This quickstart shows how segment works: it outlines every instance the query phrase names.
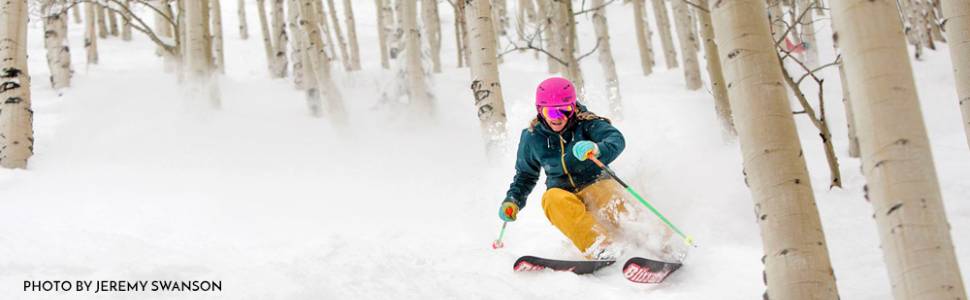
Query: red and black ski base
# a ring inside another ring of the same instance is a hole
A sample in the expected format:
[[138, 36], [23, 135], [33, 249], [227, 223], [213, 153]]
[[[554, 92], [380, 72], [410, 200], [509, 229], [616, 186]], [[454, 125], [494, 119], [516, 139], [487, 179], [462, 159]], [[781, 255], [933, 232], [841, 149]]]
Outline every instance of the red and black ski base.
[[638, 257], [630, 258], [624, 265], [623, 270], [624, 277], [633, 282], [642, 283], [661, 283], [671, 274], [680, 268], [683, 264], [679, 263], [671, 263], [659, 261]]
[[576, 274], [589, 274], [610, 265], [614, 264], [616, 260], [590, 261], [582, 260], [580, 261], [547, 259], [533, 256], [523, 256], [516, 261], [513, 267], [513, 271], [520, 272], [539, 271], [547, 269], [558, 271], [565, 271], [572, 272]]

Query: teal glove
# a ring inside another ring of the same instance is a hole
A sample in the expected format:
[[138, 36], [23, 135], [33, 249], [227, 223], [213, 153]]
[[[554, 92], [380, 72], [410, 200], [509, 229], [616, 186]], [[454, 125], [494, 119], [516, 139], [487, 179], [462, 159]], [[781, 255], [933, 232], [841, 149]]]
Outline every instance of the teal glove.
[[598, 146], [594, 142], [584, 140], [578, 142], [573, 146], [572, 151], [573, 155], [580, 161], [585, 161], [591, 153], [595, 157], [599, 156]]
[[516, 220], [516, 216], [519, 210], [519, 206], [510, 200], [506, 200], [500, 205], [499, 215], [500, 219], [506, 222], [512, 222]]

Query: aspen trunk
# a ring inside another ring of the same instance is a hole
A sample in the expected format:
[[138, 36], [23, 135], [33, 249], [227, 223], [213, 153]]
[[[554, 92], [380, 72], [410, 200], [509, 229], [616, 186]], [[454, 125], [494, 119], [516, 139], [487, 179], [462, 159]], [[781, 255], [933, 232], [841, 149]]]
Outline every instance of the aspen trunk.
[[321, 27], [321, 33], [324, 37], [324, 42], [323, 46], [325, 49], [327, 57], [326, 63], [330, 64], [334, 60], [336, 60], [337, 52], [335, 48], [335, 44], [329, 26], [327, 15], [325, 12], [324, 7], [322, 0], [314, 0], [318, 18], [318, 22], [320, 22], [316, 25]]
[[73, 20], [75, 24], [80, 24], [82, 23], [81, 10], [81, 4], [76, 4], [78, 5], [74, 5], [71, 9]]
[[[117, 20], [117, 15], [115, 12], [115, 10], [111, 9], [105, 8], [108, 18], [109, 33], [113, 36], [119, 36], [120, 32], [119, 33], [119, 28]], [[112, 6], [109, 2], [108, 7]]]
[[956, 83], [958, 102], [962, 112], [964, 126], [967, 137], [968, 145], [970, 145], [970, 2], [963, 0], [943, 0], [942, 3], [943, 14], [946, 21], [946, 32], [949, 43], [950, 55], [953, 67]]
[[106, 38], [109, 34], [109, 30], [106, 22], [107, 14], [105, 13], [105, 9], [102, 5], [98, 4], [96, 6], [97, 20], [98, 30], [98, 34], [100, 38]]
[[[290, 55], [292, 62], [292, 67], [293, 81], [296, 89], [301, 90], [307, 89], [307, 81], [305, 78], [305, 56], [303, 52], [306, 47], [304, 40], [306, 39], [304, 34], [301, 34], [299, 11], [300, 5], [297, 0], [287, 0], [287, 21], [290, 32], [292, 33], [289, 40], [290, 44]], [[311, 104], [311, 112], [318, 111], [319, 105], [316, 111]]]
[[358, 40], [357, 38], [355, 22], [352, 8], [350, 0], [344, 0], [344, 5], [345, 19], [349, 43], [350, 66], [350, 70], [360, 70], [361, 68], [360, 64]]
[[[127, 15], [123, 13], [122, 15], [121, 22], [122, 26], [121, 27], [121, 34], [122, 40], [126, 41], [130, 41], [132, 38], [131, 23], [130, 25], [131, 20], [131, 16]], [[130, 0], [124, 0], [124, 6], [130, 9], [131, 6]]]
[[402, 51], [401, 47], [403, 43], [401, 43], [403, 33], [400, 14], [401, 9], [400, 6], [400, 0], [388, 0], [388, 4], [385, 10], [387, 26], [386, 32], [389, 33], [388, 50], [390, 59], [396, 60]]
[[464, 0], [464, 21], [469, 25], [468, 40], [471, 44], [468, 48], [477, 63], [469, 64], [472, 82], [471, 89], [480, 123], [481, 132], [486, 142], [486, 149], [491, 153], [496, 151], [500, 142], [504, 137], [507, 120], [496, 58], [496, 49], [489, 46], [494, 44], [496, 37], [492, 23], [490, 2], [485, 0]]
[[785, 84], [769, 26], [764, 0], [717, 1], [711, 8], [715, 35], [723, 65], [732, 109], [741, 147], [746, 178], [755, 206], [756, 220], [760, 227], [765, 255], [763, 259], [765, 266], [764, 277], [768, 288], [764, 299], [838, 299], [838, 293], [809, 177], [798, 138]]
[[455, 12], [456, 41], [458, 53], [457, 57], [458, 61], [458, 67], [460, 68], [468, 65], [469, 63], [468, 35], [466, 18], [465, 15], [465, 3], [462, 1], [457, 1], [454, 8]]
[[[737, 134], [734, 124], [731, 109], [729, 102], [727, 87], [724, 80], [721, 61], [718, 55], [718, 47], [715, 40], [712, 17], [710, 13], [700, 10], [696, 10], [701, 27], [700, 33], [703, 39], [705, 58], [707, 62], [707, 71], [711, 86], [711, 92], [714, 98], [714, 106], [723, 131], [727, 137], [735, 137]], [[706, 9], [710, 10], [710, 6], [708, 0], [697, 0], [697, 4]]]
[[694, 35], [690, 27], [692, 27], [691, 22], [690, 13], [685, 2], [679, 0], [671, 2], [674, 13], [676, 30], [680, 47], [683, 64], [683, 70], [687, 89], [694, 90], [701, 88], [703, 84], [700, 77], [700, 72], [696, 49], [694, 45], [697, 39]]
[[618, 78], [612, 53], [606, 15], [606, 9], [603, 5], [605, 0], [593, 0], [591, 3], [592, 7], [601, 7], [593, 12], [592, 20], [597, 37], [599, 61], [604, 73], [604, 77], [606, 80], [606, 93], [611, 113], [614, 118], [622, 118], [622, 102], [619, 90]]
[[390, 69], [389, 61], [387, 40], [386, 23], [387, 21], [385, 17], [384, 8], [385, 10], [384, 0], [375, 0], [375, 3], [377, 15], [377, 27], [379, 42], [379, 48], [381, 60], [381, 65], [383, 69]]
[[239, 27], [240, 39], [247, 40], [249, 36], [248, 29], [248, 25], [245, 8], [246, 6], [245, 0], [238, 0], [237, 8], [237, 12], [239, 21]]
[[831, 2], [834, 36], [843, 55], [846, 78], [852, 96], [851, 103], [862, 155], [862, 167], [867, 183], [867, 199], [872, 203], [894, 299], [967, 299], [956, 258], [925, 127], [902, 29], [894, 0], [842, 0]]
[[61, 12], [61, 5], [54, 5], [55, 1], [47, 0], [42, 3], [41, 13], [43, 15], [46, 56], [51, 75], [50, 76], [50, 82], [53, 89], [57, 90], [71, 86], [71, 59], [67, 39], [67, 12]]
[[276, 69], [275, 48], [273, 44], [272, 36], [269, 29], [265, 8], [265, 0], [256, 0], [261, 31], [264, 43], [264, 49], [267, 61], [267, 67], [271, 75], [275, 77], [279, 73], [275, 72]]
[[212, 42], [214, 54], [214, 61], [216, 70], [221, 74], [225, 74], [225, 67], [224, 50], [223, 35], [221, 11], [221, 0], [209, 0], [211, 8], [212, 38]]
[[310, 63], [310, 72], [306, 72], [308, 98], [314, 95], [318, 97], [325, 95], [326, 101], [318, 115], [325, 115], [330, 117], [332, 122], [339, 124], [343, 124], [347, 121], [340, 93], [330, 78], [330, 66], [322, 43], [321, 32], [322, 28], [321, 24], [326, 22], [319, 13], [312, 0], [301, 0], [300, 14], [303, 19], [302, 25], [307, 48], [303, 51], [306, 59], [305, 63]]
[[422, 17], [425, 34], [431, 50], [432, 69], [434, 73], [441, 73], [441, 63], [440, 54], [441, 42], [440, 25], [438, 13], [437, 0], [422, 0], [421, 4], [422, 8]]
[[799, 24], [801, 31], [802, 42], [805, 49], [804, 55], [805, 59], [804, 62], [808, 67], [813, 69], [819, 66], [819, 59], [816, 36], [815, 35], [815, 19], [814, 15], [815, 9], [810, 8], [814, 0], [795, 0], [799, 3], [798, 7], [801, 10], [797, 12], [802, 14], [802, 10], [807, 10], [803, 18]]
[[0, 2], [0, 67], [3, 71], [3, 76], [0, 76], [0, 99], [4, 99], [0, 104], [0, 167], [11, 169], [17, 168], [25, 169], [33, 152], [33, 138], [30, 81], [27, 63], [27, 41], [28, 7], [27, 0], [9, 0]]
[[558, 30], [559, 36], [559, 40], [563, 43], [560, 52], [559, 50], [560, 59], [564, 60], [566, 64], [565, 69], [565, 77], [569, 79], [573, 84], [577, 92], [577, 99], [581, 101], [585, 100], [585, 90], [584, 77], [578, 60], [576, 56], [576, 50], [578, 46], [575, 24], [575, 19], [573, 15], [572, 1], [563, 1], [554, 4], [557, 14], [558, 26], [562, 30]]
[[677, 54], [673, 43], [673, 39], [670, 26], [670, 21], [666, 5], [664, 0], [651, 0], [653, 7], [663, 50], [667, 68], [670, 69], [678, 67]]
[[[340, 24], [335, 5], [333, 0], [326, 0], [329, 11], [329, 15], [333, 31], [336, 37], [340, 54], [341, 60], [344, 66], [345, 70], [349, 71], [352, 70], [352, 66], [348, 52], [347, 42], [344, 37]], [[409, 2], [418, 0], [405, 0]]]
[[[559, 31], [562, 29], [557, 22], [558, 11], [556, 2], [550, 1], [541, 1], [539, 6], [540, 12], [544, 19], [544, 25], [542, 33], [545, 43], [545, 48], [549, 52], [561, 57], [562, 42], [560, 39]], [[547, 60], [548, 71], [550, 74], [559, 72], [564, 66], [552, 57], [548, 55]]]
[[838, 67], [839, 69], [839, 74], [842, 88], [843, 102], [847, 124], [849, 147], [849, 153], [850, 157], [859, 158], [860, 154], [859, 142], [856, 131], [855, 119], [851, 104], [851, 92], [847, 83], [844, 68], [844, 64], [840, 62]]
[[184, 1], [184, 15], [185, 38], [186, 42], [184, 56], [186, 79], [196, 92], [207, 91], [211, 106], [217, 109], [221, 105], [218, 95], [216, 83], [211, 77], [213, 72], [212, 52], [209, 28], [210, 23], [208, 15], [209, 9], [209, 0]]
[[89, 2], [84, 3], [85, 13], [85, 43], [84, 43], [86, 52], [87, 64], [98, 64], [97, 40], [98, 38], [95, 25], [96, 19], [96, 12], [95, 7], [97, 4]]
[[421, 61], [421, 43], [420, 32], [417, 26], [417, 0], [404, 0], [402, 15], [404, 38], [406, 46], [405, 50], [407, 85], [408, 95], [410, 100], [410, 104], [416, 112], [423, 115], [432, 113], [431, 102], [425, 79], [425, 73]]
[[782, 8], [782, 0], [768, 0], [768, 15], [770, 23], [773, 40], [777, 42], [783, 39], [786, 28], [785, 26], [787, 22], [784, 19], [784, 14]]
[[493, 0], [492, 9], [494, 13], [493, 17], [495, 18], [493, 23], [498, 26], [497, 32], [499, 36], [507, 36], [508, 26], [507, 0]]
[[928, 0], [924, 2], [926, 12], [926, 21], [929, 27], [930, 34], [933, 41], [946, 42], [946, 38], [944, 37], [939, 19], [942, 14], [938, 14], [934, 4], [939, 5], [939, 1], [941, 0], [931, 1]]
[[645, 0], [632, 0], [634, 12], [634, 23], [639, 50], [641, 66], [644, 76], [652, 75], [652, 69], [655, 63], [654, 59], [654, 55], [652, 47], [652, 32], [651, 32], [646, 19], [646, 15]]
[[283, 0], [272, 0], [272, 12], [271, 16], [272, 22], [271, 27], [273, 39], [274, 53], [274, 76], [280, 78], [287, 77], [288, 61], [286, 52], [287, 40], [287, 34], [285, 28], [285, 20], [283, 6]]
[[908, 22], [907, 30], [906, 34], [909, 41], [915, 48], [915, 58], [922, 61], [923, 53], [923, 49], [926, 44], [925, 31], [921, 29], [925, 27], [924, 20], [920, 15], [918, 5], [910, 0], [899, 0], [898, 3], [900, 12], [904, 14], [905, 18]]

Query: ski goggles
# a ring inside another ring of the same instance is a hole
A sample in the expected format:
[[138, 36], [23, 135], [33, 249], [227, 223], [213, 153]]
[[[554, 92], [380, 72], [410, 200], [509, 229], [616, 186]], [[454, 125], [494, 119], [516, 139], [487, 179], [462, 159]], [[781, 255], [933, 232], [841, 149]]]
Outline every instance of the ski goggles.
[[541, 106], [537, 106], [540, 115], [547, 119], [547, 120], [566, 119], [572, 116], [575, 112], [575, 105], [568, 105], [564, 106], [555, 106], [551, 107]]

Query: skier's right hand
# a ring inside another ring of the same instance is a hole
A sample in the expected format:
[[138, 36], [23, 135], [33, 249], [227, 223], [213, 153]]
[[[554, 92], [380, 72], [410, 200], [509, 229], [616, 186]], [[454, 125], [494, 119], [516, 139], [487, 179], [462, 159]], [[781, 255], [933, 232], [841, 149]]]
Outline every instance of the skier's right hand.
[[516, 220], [516, 216], [519, 210], [520, 209], [518, 205], [514, 203], [511, 199], [507, 199], [500, 205], [499, 215], [500, 219], [506, 222], [512, 222]]

